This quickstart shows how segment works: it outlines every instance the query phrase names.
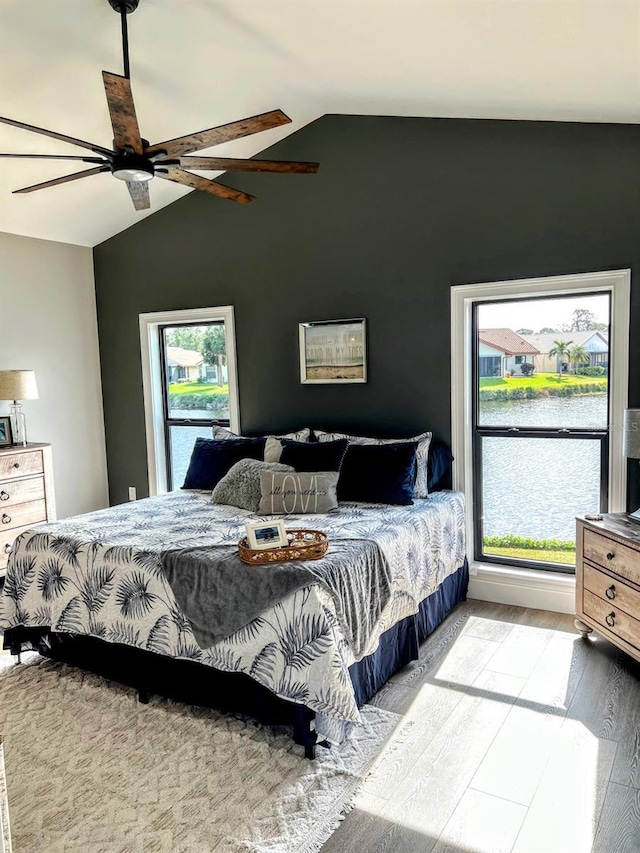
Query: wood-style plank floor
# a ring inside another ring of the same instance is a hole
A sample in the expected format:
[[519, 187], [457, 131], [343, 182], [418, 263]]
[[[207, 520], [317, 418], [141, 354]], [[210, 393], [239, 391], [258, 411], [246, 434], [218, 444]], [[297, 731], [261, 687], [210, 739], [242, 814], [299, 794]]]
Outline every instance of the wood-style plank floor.
[[330, 853], [640, 853], [640, 665], [600, 637], [581, 640], [569, 615], [470, 601], [458, 607], [421, 648], [420, 658], [395, 675], [371, 702], [412, 721], [403, 742], [385, 755], [367, 782], [353, 809], [321, 850]]

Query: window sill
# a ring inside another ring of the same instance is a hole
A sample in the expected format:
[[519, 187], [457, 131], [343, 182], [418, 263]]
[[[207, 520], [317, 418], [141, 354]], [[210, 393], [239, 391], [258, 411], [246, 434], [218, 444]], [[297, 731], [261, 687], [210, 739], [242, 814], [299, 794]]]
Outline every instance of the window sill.
[[470, 574], [469, 597], [481, 600], [566, 613], [575, 613], [575, 576], [567, 574], [516, 568], [510, 566], [472, 561], [470, 565]]

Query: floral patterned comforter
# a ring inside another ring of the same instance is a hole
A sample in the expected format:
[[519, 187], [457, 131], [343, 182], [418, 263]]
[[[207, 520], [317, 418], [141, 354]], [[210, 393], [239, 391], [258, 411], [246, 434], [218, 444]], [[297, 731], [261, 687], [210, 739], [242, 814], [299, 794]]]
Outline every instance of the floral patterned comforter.
[[[161, 555], [168, 549], [236, 543], [243, 535], [245, 523], [258, 517], [244, 510], [213, 505], [207, 492], [179, 491], [40, 526], [19, 535], [10, 558], [3, 592], [0, 598], [0, 628], [46, 626], [55, 631], [84, 634], [179, 658], [190, 659], [226, 671], [244, 672], [283, 698], [304, 704], [315, 711], [318, 734], [339, 741], [360, 718], [348, 670], [356, 657], [340, 628], [331, 595], [316, 583], [287, 596], [234, 634], [204, 650], [199, 647], [163, 573]], [[331, 541], [359, 538], [377, 541], [392, 568], [392, 595], [361, 657], [376, 651], [380, 635], [396, 622], [417, 612], [418, 604], [463, 564], [465, 556], [463, 495], [457, 492], [438, 492], [407, 507], [342, 503], [337, 511], [324, 515], [286, 517], [287, 528], [312, 526], [325, 531]]]

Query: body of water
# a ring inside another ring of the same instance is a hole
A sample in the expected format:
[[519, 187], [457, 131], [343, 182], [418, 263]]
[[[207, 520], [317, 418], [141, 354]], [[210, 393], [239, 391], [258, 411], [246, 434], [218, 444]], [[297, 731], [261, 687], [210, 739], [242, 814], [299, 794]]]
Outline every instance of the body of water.
[[[600, 442], [580, 439], [494, 438], [483, 438], [483, 530], [485, 536], [502, 536], [510, 534], [537, 539], [548, 538], [570, 540], [575, 538], [575, 515], [599, 511], [600, 489]], [[607, 394], [563, 398], [555, 397], [518, 401], [481, 403], [481, 421], [484, 425], [603, 428], [607, 423]]]

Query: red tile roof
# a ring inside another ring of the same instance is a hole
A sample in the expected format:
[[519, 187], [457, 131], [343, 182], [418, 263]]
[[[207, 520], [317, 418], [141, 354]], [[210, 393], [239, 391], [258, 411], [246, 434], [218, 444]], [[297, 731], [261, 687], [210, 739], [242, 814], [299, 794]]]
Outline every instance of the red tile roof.
[[535, 355], [540, 354], [540, 351], [530, 343], [510, 329], [506, 328], [496, 328], [494, 329], [481, 329], [478, 333], [479, 340], [490, 346], [501, 350], [507, 355]]

